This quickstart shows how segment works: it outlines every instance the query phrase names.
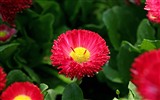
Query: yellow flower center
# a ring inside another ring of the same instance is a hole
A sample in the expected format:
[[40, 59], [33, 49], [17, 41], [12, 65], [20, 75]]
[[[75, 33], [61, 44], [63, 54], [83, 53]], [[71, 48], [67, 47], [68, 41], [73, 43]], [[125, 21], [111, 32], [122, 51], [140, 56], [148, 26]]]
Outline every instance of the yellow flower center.
[[23, 95], [19, 95], [17, 96], [12, 100], [32, 100], [29, 96]]
[[73, 59], [73, 60], [79, 63], [85, 62], [88, 61], [89, 57], [90, 59], [90, 53], [86, 48], [80, 47], [76, 47], [78, 48], [72, 49], [71, 53], [70, 51], [70, 55]]
[[2, 37], [6, 36], [7, 33], [4, 31], [0, 31], [0, 37]]

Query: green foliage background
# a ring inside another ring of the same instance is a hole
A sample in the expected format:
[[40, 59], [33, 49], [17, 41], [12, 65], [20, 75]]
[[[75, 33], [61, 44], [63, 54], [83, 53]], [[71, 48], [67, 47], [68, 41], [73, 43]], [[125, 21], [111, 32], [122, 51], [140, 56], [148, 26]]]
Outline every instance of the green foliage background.
[[[4, 43], [0, 43], [0, 64], [4, 69], [7, 74], [7, 86], [17, 81], [29, 81], [34, 83], [38, 85], [42, 91], [45, 97], [45, 100], [90, 100], [110, 100], [118, 98], [122, 98], [119, 100], [139, 100], [140, 98], [135, 90], [135, 86], [130, 82], [131, 78], [130, 73], [130, 68], [133, 61], [135, 57], [146, 51], [159, 48], [160, 46], [160, 38], [159, 31], [160, 33], [160, 28], [158, 24], [152, 23], [146, 18], [146, 11], [144, 11], [144, 0], [141, 5], [137, 5], [132, 3], [126, 3], [126, 0], [34, 0], [31, 8], [25, 10], [17, 15], [15, 20], [17, 32], [15, 36], [11, 40]], [[52, 67], [50, 59], [51, 52], [50, 51], [53, 44], [53, 40], [58, 38], [57, 37], [61, 34], [66, 31], [73, 29], [86, 29], [94, 31], [100, 34], [106, 41], [111, 53], [110, 55], [111, 57], [110, 61], [103, 66], [103, 70], [93, 77], [91, 78], [87, 77], [83, 78], [81, 85], [77, 85], [75, 80], [71, 80], [63, 75], [58, 74], [58, 70]], [[120, 91], [119, 95], [116, 94], [116, 90]]]

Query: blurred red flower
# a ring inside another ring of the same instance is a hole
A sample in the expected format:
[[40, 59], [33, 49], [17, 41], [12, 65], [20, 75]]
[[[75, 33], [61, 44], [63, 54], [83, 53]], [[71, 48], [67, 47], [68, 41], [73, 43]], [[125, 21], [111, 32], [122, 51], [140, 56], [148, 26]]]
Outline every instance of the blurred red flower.
[[146, 5], [144, 9], [148, 11], [147, 17], [148, 17], [150, 21], [158, 23], [160, 23], [160, 0], [146, 0], [146, 4], [145, 2]]
[[135, 0], [135, 2], [138, 6], [139, 5], [141, 4], [141, 0]]
[[74, 29], [74, 30], [67, 31], [67, 32], [60, 35], [57, 40], [54, 41], [54, 44], [51, 51], [52, 53], [51, 57], [52, 65], [55, 66], [59, 66], [58, 69], [61, 69], [59, 73], [65, 74], [66, 76], [71, 78], [72, 79], [75, 77], [79, 79], [80, 79], [86, 75], [89, 77], [94, 75], [94, 73], [98, 72], [102, 69], [101, 67], [108, 61], [110, 57], [108, 56], [109, 52], [109, 50], [106, 44], [105, 40], [96, 33], [88, 30], [83, 30], [79, 29], [79, 30]]
[[3, 100], [43, 100], [43, 95], [41, 93], [40, 89], [35, 85], [29, 82], [16, 82], [12, 84], [2, 93], [1, 98]]
[[141, 0], [125, 0], [128, 2], [129, 1], [137, 5], [140, 5], [141, 4]]
[[2, 91], [6, 85], [6, 73], [4, 72], [2, 67], [0, 65], [0, 91]]
[[8, 26], [4, 24], [1, 24], [0, 27], [0, 41], [6, 42], [5, 41], [11, 38], [11, 36], [15, 34], [16, 32], [15, 28], [11, 28]]
[[14, 21], [15, 18], [17, 13], [18, 13], [25, 9], [30, 8], [31, 4], [32, 4], [32, 0], [0, 0], [0, 14], [2, 18], [2, 19], [4, 22], [8, 22], [10, 25], [15, 26]]
[[132, 80], [132, 81], [137, 87], [138, 92], [141, 94], [144, 100], [159, 100], [160, 92], [160, 50], [151, 50], [153, 51], [146, 52], [141, 55], [135, 59], [134, 64], [133, 62], [131, 70], [132, 74], [133, 75], [131, 75], [133, 79]]

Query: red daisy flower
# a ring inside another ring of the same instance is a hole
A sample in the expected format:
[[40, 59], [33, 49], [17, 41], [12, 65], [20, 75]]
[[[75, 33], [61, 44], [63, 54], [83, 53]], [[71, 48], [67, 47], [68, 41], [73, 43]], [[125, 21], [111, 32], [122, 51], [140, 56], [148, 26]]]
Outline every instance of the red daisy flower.
[[54, 41], [54, 44], [51, 51], [52, 53], [51, 57], [52, 65], [55, 66], [59, 66], [58, 69], [61, 69], [59, 73], [65, 74], [66, 76], [71, 78], [72, 79], [75, 77], [79, 79], [85, 76], [86, 75], [89, 77], [94, 75], [94, 74], [102, 69], [101, 67], [108, 61], [110, 57], [108, 56], [109, 52], [109, 50], [106, 44], [105, 40], [96, 33], [88, 30], [78, 30], [74, 29], [74, 30], [67, 31], [67, 32], [60, 35], [57, 40]]
[[160, 92], [160, 50], [151, 50], [153, 51], [146, 52], [135, 59], [134, 64], [133, 62], [131, 70], [132, 74], [131, 76], [133, 77], [132, 81], [137, 87], [138, 92], [141, 94], [144, 100], [159, 100]]
[[144, 9], [148, 11], [147, 18], [148, 16], [149, 20], [157, 23], [160, 23], [160, 1], [158, 0], [146, 0], [146, 4], [145, 2], [146, 5]]
[[3, 21], [6, 22], [7, 22], [13, 26], [15, 26], [14, 21], [15, 18], [17, 13], [20, 12], [25, 9], [30, 8], [31, 3], [32, 5], [32, 0], [0, 0], [0, 13]]
[[41, 93], [40, 89], [35, 85], [29, 82], [16, 82], [12, 84], [10, 85], [12, 86], [10, 86], [2, 93], [1, 98], [3, 100], [43, 100], [43, 95]]
[[16, 30], [13, 28], [11, 28], [4, 24], [1, 24], [0, 27], [0, 41], [4, 41], [3, 42], [9, 39], [12, 35], [16, 33]]
[[2, 91], [6, 85], [6, 73], [4, 72], [2, 67], [0, 65], [0, 91]]

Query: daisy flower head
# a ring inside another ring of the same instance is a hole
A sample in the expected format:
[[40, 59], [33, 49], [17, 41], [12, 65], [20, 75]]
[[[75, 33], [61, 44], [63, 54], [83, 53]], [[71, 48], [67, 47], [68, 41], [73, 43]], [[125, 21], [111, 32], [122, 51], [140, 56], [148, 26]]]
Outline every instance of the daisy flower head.
[[93, 74], [98, 72], [103, 68], [101, 68], [109, 59], [110, 58], [109, 53], [110, 53], [105, 41], [100, 35], [94, 32], [88, 30], [78, 29], [73, 29], [75, 30], [70, 30], [60, 35], [56, 41], [55, 39], [51, 50], [52, 54], [50, 58], [53, 66], [58, 66], [58, 69], [60, 69], [59, 73], [62, 74], [64, 74], [72, 79], [75, 77], [76, 78], [80, 79], [86, 75], [89, 77], [95, 75]]
[[3, 100], [43, 100], [43, 95], [41, 93], [40, 89], [35, 85], [29, 82], [16, 82], [12, 84], [2, 93], [1, 98]]
[[148, 11], [148, 12], [147, 16], [149, 20], [153, 22], [160, 23], [160, 0], [146, 0], [146, 4], [145, 2], [146, 5], [144, 9]]
[[2, 67], [0, 65], [0, 91], [2, 91], [6, 85], [6, 73], [4, 72]]
[[2, 19], [4, 22], [8, 22], [10, 25], [15, 26], [14, 21], [15, 18], [17, 13], [18, 13], [24, 10], [25, 9], [30, 8], [31, 4], [32, 4], [32, 0], [0, 0], [0, 15]]
[[4, 42], [11, 38], [13, 34], [14, 35], [16, 33], [16, 29], [15, 28], [11, 28], [8, 26], [4, 24], [1, 24], [0, 27], [0, 41], [3, 42]]
[[132, 72], [131, 77], [132, 75], [132, 82], [137, 86], [137, 90], [141, 95], [143, 98], [143, 100], [159, 100], [160, 92], [160, 49], [158, 50], [154, 50], [147, 52], [146, 52], [142, 54], [138, 57], [137, 57], [132, 65], [131, 72]]

